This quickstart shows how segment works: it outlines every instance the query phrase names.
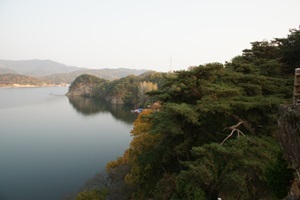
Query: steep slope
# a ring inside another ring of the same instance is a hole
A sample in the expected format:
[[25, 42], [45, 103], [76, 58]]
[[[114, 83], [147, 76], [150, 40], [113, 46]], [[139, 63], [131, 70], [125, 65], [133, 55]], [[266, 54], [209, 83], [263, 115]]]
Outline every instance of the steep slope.
[[284, 150], [286, 159], [289, 161], [290, 165], [300, 173], [300, 162], [299, 157], [300, 159], [300, 106], [298, 105], [291, 106], [281, 105], [281, 106], [279, 110], [279, 118], [278, 120], [280, 129], [280, 133], [279, 135], [281, 144]]
[[293, 169], [295, 169], [298, 176], [294, 181], [291, 191], [293, 193], [292, 196], [295, 196], [295, 199], [300, 196], [300, 176], [299, 178], [300, 170], [300, 105], [281, 105], [279, 109], [278, 119], [279, 127], [279, 137], [281, 145], [283, 149], [285, 158]]
[[84, 74], [76, 78], [73, 82], [69, 88], [69, 90], [66, 95], [69, 96], [99, 96], [103, 95], [103, 89], [108, 82], [108, 81], [99, 78], [95, 76], [91, 75]]

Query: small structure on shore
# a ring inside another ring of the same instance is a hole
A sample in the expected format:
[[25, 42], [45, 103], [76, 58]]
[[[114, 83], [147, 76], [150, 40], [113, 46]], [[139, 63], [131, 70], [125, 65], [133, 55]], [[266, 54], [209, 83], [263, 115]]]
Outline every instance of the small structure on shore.
[[137, 109], [131, 110], [131, 112], [136, 113], [141, 113], [143, 110], [143, 108], [139, 108]]

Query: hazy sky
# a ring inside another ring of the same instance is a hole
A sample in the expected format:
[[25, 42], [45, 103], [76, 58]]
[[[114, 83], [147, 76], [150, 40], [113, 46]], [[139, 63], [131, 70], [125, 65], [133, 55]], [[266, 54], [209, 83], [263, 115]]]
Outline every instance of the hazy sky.
[[207, 0], [58, 0], [0, 0], [0, 59], [13, 60], [48, 59], [69, 65], [91, 68], [113, 68], [122, 67], [151, 69], [159, 71], [168, 71], [172, 60], [173, 70], [184, 69], [188, 67], [213, 62], [219, 62], [223, 63], [242, 53], [243, 49], [250, 47], [250, 42], [268, 40], [278, 37], [286, 37], [290, 28], [298, 28], [300, 24], [300, 0]]

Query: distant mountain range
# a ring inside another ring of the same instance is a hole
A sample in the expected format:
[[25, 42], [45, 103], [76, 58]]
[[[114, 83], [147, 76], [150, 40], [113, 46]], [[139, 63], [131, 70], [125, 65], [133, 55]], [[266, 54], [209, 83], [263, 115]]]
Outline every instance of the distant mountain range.
[[68, 66], [60, 63], [49, 60], [39, 60], [35, 59], [37, 60], [22, 60], [16, 61], [4, 60], [0, 60], [0, 70], [11, 70], [16, 73], [24, 75], [39, 77], [53, 74], [62, 73], [67, 73], [75, 71], [82, 69], [77, 67], [72, 66]]
[[[58, 85], [65, 84], [69, 84], [73, 82], [75, 78], [83, 74], [87, 74], [94, 75], [100, 78], [108, 80], [112, 80], [117, 79], [131, 75], [139, 75], [150, 70], [139, 70], [123, 68], [115, 69], [93, 69], [81, 68], [73, 66], [69, 66], [56, 62], [49, 60], [24, 60], [16, 61], [4, 60], [0, 60], [0, 74], [6, 74], [6, 76], [0, 76], [0, 85], [11, 84], [23, 84], [29, 80], [31, 76], [33, 81], [33, 82], [42, 84], [43, 85], [47, 84], [51, 85], [55, 84]], [[8, 81], [8, 76], [12, 80]]]
[[44, 79], [56, 84], [67, 83], [72, 83], [76, 78], [77, 77], [83, 74], [96, 75], [94, 76], [108, 80], [113, 80], [125, 77], [129, 75], [140, 75], [150, 70], [139, 70], [123, 68], [113, 69], [109, 69], [105, 68], [107, 69], [83, 69], [76, 71], [75, 71], [68, 73], [63, 73], [50, 75], [42, 77]]

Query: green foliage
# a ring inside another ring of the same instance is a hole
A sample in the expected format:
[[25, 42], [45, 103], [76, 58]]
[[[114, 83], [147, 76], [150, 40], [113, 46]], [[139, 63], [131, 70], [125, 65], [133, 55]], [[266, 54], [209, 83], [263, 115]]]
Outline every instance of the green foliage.
[[[242, 55], [234, 58], [224, 66], [219, 63], [211, 63], [164, 75], [162, 85], [158, 84], [158, 90], [147, 93], [152, 98], [161, 101], [162, 107], [159, 112], [144, 111], [135, 122], [132, 133], [134, 137], [126, 154], [122, 159], [130, 169], [125, 178], [126, 183], [132, 187], [131, 199], [216, 199], [220, 197], [224, 199], [272, 199], [276, 197], [283, 197], [286, 193], [290, 175], [282, 160], [276, 159], [280, 151], [279, 145], [274, 136], [277, 130], [277, 124], [276, 117], [279, 105], [291, 101], [292, 94], [293, 80], [285, 69], [286, 65], [283, 58], [283, 47], [281, 43], [262, 41], [264, 42], [252, 42], [252, 49], [245, 49]], [[235, 131], [245, 134], [234, 135], [222, 143], [227, 136]]]
[[102, 98], [106, 100], [116, 98], [122, 100], [117, 104], [123, 104], [139, 106], [143, 106], [148, 103], [154, 103], [155, 99], [148, 96], [148, 92], [156, 90], [162, 83], [162, 79], [167, 75], [163, 73], [153, 72], [148, 72], [139, 76], [130, 75], [123, 78], [110, 81], [96, 77], [97, 76], [85, 74], [77, 77], [70, 86], [69, 91], [73, 91], [82, 86], [88, 86], [91, 90], [90, 96]]
[[77, 195], [75, 200], [104, 200], [108, 199], [106, 198], [109, 193], [107, 189], [94, 189], [90, 190], [86, 190], [81, 192]]
[[[155, 90], [157, 89], [158, 85], [162, 80], [165, 74], [161, 73], [153, 72], [149, 72], [138, 76], [131, 75], [117, 80], [112, 81], [108, 84], [106, 88], [106, 92], [104, 96], [110, 96], [119, 97], [124, 100], [124, 104], [140, 106], [144, 106], [144, 104], [148, 101], [154, 101], [154, 100], [150, 98], [147, 94], [148, 91]], [[145, 87], [140, 87], [143, 82]]]
[[125, 179], [126, 183], [137, 190], [132, 194], [132, 199], [144, 199], [148, 195], [153, 195], [154, 186], [161, 176], [163, 169], [159, 160], [161, 161], [159, 149], [153, 148], [160, 140], [161, 136], [158, 134], [154, 135], [149, 133], [151, 122], [148, 116], [151, 112], [150, 110], [146, 110], [141, 113], [135, 122], [133, 130], [131, 132], [134, 137], [131, 142], [128, 151], [128, 156], [127, 163], [131, 168], [130, 172], [126, 175]]
[[[237, 123], [236, 119], [246, 119], [251, 126], [249, 130], [244, 127], [239, 128], [247, 134], [264, 135], [272, 135], [276, 127], [276, 116], [279, 104], [287, 101], [291, 96], [288, 92], [289, 82], [285, 79], [235, 72], [216, 63], [207, 65], [195, 67], [188, 71], [180, 71], [167, 78], [166, 83], [162, 89], [154, 93], [164, 104], [164, 109], [157, 113], [153, 113], [151, 133], [155, 134], [159, 133], [162, 135], [161, 140], [155, 147], [160, 150], [165, 171], [178, 174], [177, 192], [174, 198], [185, 198], [189, 199], [197, 194], [203, 198], [216, 198], [221, 195], [230, 199], [247, 199], [270, 196], [271, 192], [265, 180], [265, 173], [268, 166], [274, 163], [273, 157], [279, 152], [278, 145], [269, 137], [258, 138], [253, 137], [254, 144], [245, 139], [244, 144], [242, 139], [230, 141], [228, 148], [215, 143], [223, 140], [226, 136], [222, 130], [227, 127]], [[193, 147], [201, 148], [212, 147], [208, 149], [201, 149], [205, 152], [198, 161], [190, 154]], [[186, 162], [194, 163], [194, 165], [181, 165]], [[223, 160], [225, 155], [228, 160]], [[225, 192], [231, 191], [232, 195]], [[173, 163], [172, 167], [167, 163]], [[194, 183], [190, 181], [196, 179]], [[241, 145], [236, 147], [233, 145]]]
[[232, 59], [231, 62], [226, 63], [226, 67], [233, 69], [235, 71], [247, 74], [256, 74], [268, 76], [273, 77], [283, 77], [281, 76], [291, 77], [294, 73], [295, 68], [299, 67], [300, 63], [300, 30], [291, 29], [288, 36], [285, 38], [277, 38], [269, 42], [267, 41], [255, 42], [251, 42], [252, 48], [243, 50], [243, 56], [238, 56]]
[[80, 76], [79, 76], [73, 81], [72, 85], [80, 84], [84, 82], [85, 83], [101, 83], [105, 81], [104, 79], [101, 79], [96, 76], [92, 75], [84, 74]]
[[283, 67], [282, 72], [285, 74], [289, 75], [293, 75], [294, 74], [294, 70], [300, 66], [300, 56], [299, 58], [300, 52], [300, 30], [295, 29], [291, 29], [287, 38], [276, 38], [275, 41], [277, 44], [279, 48], [281, 53], [280, 60], [283, 64]]
[[[269, 166], [275, 162], [276, 155], [279, 151], [279, 147], [274, 140], [268, 137], [256, 138], [250, 138], [254, 141], [253, 143], [243, 137], [239, 139], [231, 140], [223, 145], [215, 143], [206, 144], [192, 149], [192, 153], [195, 158], [193, 161], [185, 162], [188, 169], [180, 172], [177, 181], [178, 189], [182, 199], [192, 195], [196, 188], [201, 191], [205, 191], [206, 197], [210, 199], [217, 196], [227, 199], [256, 199], [265, 197], [269, 197], [271, 193], [264, 177]], [[186, 190], [192, 186], [194, 190]]]
[[93, 88], [92, 95], [93, 96], [100, 96], [100, 95], [105, 93], [106, 89], [105, 89], [108, 83], [108, 81], [104, 79], [101, 79], [93, 75], [84, 74], [82, 75], [77, 77], [72, 83], [69, 88], [69, 91], [75, 90], [77, 88], [81, 86], [88, 86], [92, 88]]
[[266, 175], [267, 181], [275, 196], [279, 199], [286, 197], [291, 186], [291, 184], [294, 178], [292, 169], [288, 169], [288, 164], [283, 158], [283, 157], [282, 153], [278, 153], [277, 160], [275, 164], [269, 167], [269, 168]]

